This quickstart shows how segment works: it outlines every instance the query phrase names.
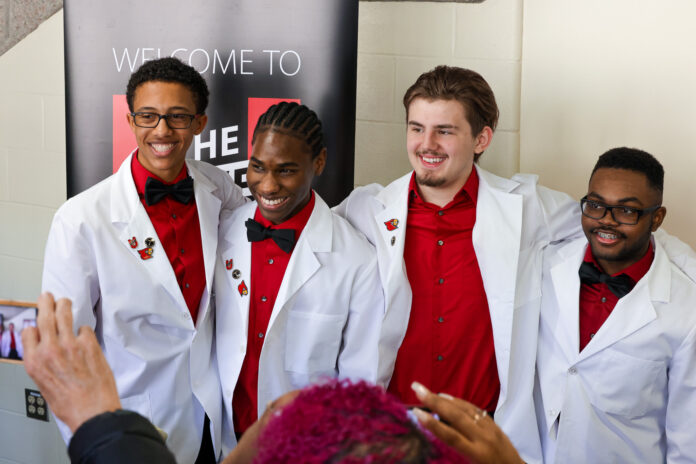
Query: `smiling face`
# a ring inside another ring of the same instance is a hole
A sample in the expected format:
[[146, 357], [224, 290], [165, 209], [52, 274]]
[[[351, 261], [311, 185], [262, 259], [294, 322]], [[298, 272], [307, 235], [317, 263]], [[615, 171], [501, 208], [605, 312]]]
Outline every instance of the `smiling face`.
[[[160, 120], [157, 126], [153, 128], [144, 128], [136, 126], [132, 116], [128, 113], [127, 118], [138, 144], [138, 160], [147, 170], [168, 182], [174, 180], [181, 170], [185, 162], [185, 156], [194, 136], [200, 134], [205, 126], [208, 118], [204, 115], [197, 115], [188, 129], [170, 129], [164, 120]], [[149, 81], [138, 86], [135, 92], [133, 103], [134, 112], [151, 112], [159, 114], [197, 114], [193, 94], [187, 87], [179, 83], [156, 81]]]
[[473, 166], [475, 154], [483, 152], [489, 146], [492, 136], [492, 130], [488, 127], [484, 127], [480, 134], [472, 134], [471, 127], [466, 117], [463, 105], [455, 100], [427, 100], [423, 98], [415, 98], [408, 108], [407, 147], [409, 160], [416, 174], [416, 181], [423, 197], [432, 203], [435, 197], [441, 197], [451, 200], [462, 187], [468, 178]]
[[295, 215], [306, 205], [310, 198], [311, 186], [314, 177], [320, 175], [324, 168], [326, 159], [326, 148], [312, 160], [310, 149], [304, 141], [294, 136], [272, 130], [267, 130], [257, 135], [254, 143], [247, 173], [247, 184], [258, 205], [259, 210], [264, 218], [275, 224], [280, 224]]
[[[647, 251], [652, 232], [659, 228], [666, 214], [666, 209], [662, 207], [653, 212], [641, 215], [636, 225], [618, 224], [608, 210], [602, 219], [593, 219], [582, 215], [582, 227], [591, 247], [593, 255], [605, 272], [614, 274], [626, 268], [641, 259]], [[587, 196], [588, 200], [610, 206], [618, 205], [640, 209], [649, 208], [661, 204], [661, 196], [659, 191], [651, 187], [646, 176], [640, 172], [625, 169], [609, 168], [600, 168], [591, 176]]]

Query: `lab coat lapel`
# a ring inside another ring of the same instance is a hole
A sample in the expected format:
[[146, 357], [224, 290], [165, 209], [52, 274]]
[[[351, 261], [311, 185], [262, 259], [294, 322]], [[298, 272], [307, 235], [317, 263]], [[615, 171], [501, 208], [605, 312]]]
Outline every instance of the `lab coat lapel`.
[[[239, 214], [235, 214], [233, 222], [223, 222], [222, 226], [226, 229], [220, 231], [220, 254], [221, 264], [220, 269], [224, 269], [223, 275], [216, 275], [215, 279], [225, 279], [225, 294], [218, 293], [217, 311], [238, 311], [239, 320], [244, 322], [244, 334], [246, 338], [248, 325], [251, 283], [251, 243], [247, 240], [245, 223], [247, 219], [253, 218], [256, 208], [256, 202], [243, 205]], [[228, 297], [234, 307], [225, 307], [224, 303]], [[233, 277], [238, 274], [237, 278]]]
[[286, 304], [320, 267], [321, 265], [314, 253], [330, 252], [332, 247], [332, 232], [333, 226], [331, 212], [327, 205], [315, 191], [315, 205], [306, 225], [297, 241], [280, 286], [269, 322], [268, 331], [270, 331], [279, 313], [285, 308]]
[[670, 297], [671, 275], [669, 262], [662, 248], [653, 241], [655, 248], [655, 255], [652, 265], [648, 272], [636, 285], [630, 293], [620, 299], [612, 312], [599, 330], [580, 354], [579, 360], [584, 359], [610, 346], [635, 332], [657, 318], [657, 314], [653, 305], [653, 301], [668, 302]]
[[[119, 232], [119, 238], [122, 246], [126, 247], [136, 261], [147, 270], [153, 285], [161, 285], [170, 295], [177, 304], [180, 310], [188, 313], [188, 309], [182, 293], [179, 287], [173, 270], [159, 238], [138, 196], [130, 169], [132, 153], [122, 164], [116, 174], [111, 189], [111, 220], [113, 225]], [[155, 243], [151, 257], [147, 259], [142, 259], [139, 250], [146, 249], [145, 238], [153, 238]], [[134, 248], [128, 243], [135, 236], [138, 245]], [[153, 308], [153, 312], [164, 311], [157, 308]], [[118, 272], [128, 272], [123, 270], [114, 270]]]
[[521, 237], [522, 207], [522, 196], [511, 192], [520, 184], [514, 181], [498, 177], [476, 167], [479, 177], [479, 187], [476, 211], [476, 220], [473, 231], [472, 238], [474, 248], [481, 273], [488, 301], [493, 333], [496, 357], [501, 385], [501, 397], [499, 406], [504, 403], [506, 387], [508, 382], [509, 362], [513, 322], [517, 272]]
[[204, 318], [208, 310], [210, 299], [216, 255], [219, 219], [221, 200], [212, 193], [217, 190], [217, 186], [210, 181], [207, 177], [193, 166], [187, 164], [189, 175], [194, 179], [194, 190], [200, 228], [206, 283], [206, 291], [203, 293], [199, 307], [199, 318]]
[[[390, 184], [377, 195], [377, 200], [384, 204], [384, 209], [377, 213], [373, 218], [380, 233], [381, 243], [375, 245], [380, 254], [386, 254], [389, 259], [380, 259], [380, 277], [383, 282], [394, 282], [395, 273], [400, 273], [399, 278], [406, 278], [404, 271], [403, 258], [405, 244], [408, 208], [408, 190], [412, 173], [408, 173]], [[390, 285], [390, 290], [396, 291], [395, 285]], [[397, 280], [401, 286], [404, 280]], [[389, 263], [384, 267], [382, 263]]]
[[568, 362], [572, 362], [578, 357], [579, 349], [579, 315], [580, 281], [578, 271], [582, 262], [587, 244], [586, 240], [575, 240], [559, 250], [560, 261], [551, 268], [549, 272], [555, 300], [542, 308], [544, 312], [544, 318], [552, 328], [552, 332], [557, 342], [562, 348], [564, 356]]

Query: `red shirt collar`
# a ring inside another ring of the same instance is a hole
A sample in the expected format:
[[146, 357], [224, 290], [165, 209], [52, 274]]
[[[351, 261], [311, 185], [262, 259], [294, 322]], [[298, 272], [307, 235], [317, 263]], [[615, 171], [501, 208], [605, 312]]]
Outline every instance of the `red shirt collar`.
[[[644, 256], [640, 260], [626, 268], [612, 275], [615, 276], [622, 274], [626, 274], [636, 283], [647, 273], [652, 263], [654, 256], [654, 249], [651, 241], [649, 247]], [[594, 264], [598, 269], [603, 270], [592, 254], [591, 247], [588, 245], [585, 253], [584, 262], [588, 262]]]
[[[448, 205], [444, 207], [447, 208], [454, 201], [469, 198], [475, 206], [477, 202], [479, 183], [479, 178], [475, 166], [472, 166], [472, 170], [467, 180], [463, 186]], [[416, 199], [424, 203], [425, 201], [418, 191], [415, 175], [413, 171], [409, 185], [409, 199]]]
[[146, 182], [148, 177], [151, 177], [165, 184], [170, 185], [182, 180], [186, 178], [188, 174], [185, 162], [178, 176], [171, 182], [166, 182], [146, 169], [139, 161], [137, 156], [138, 150], [132, 155], [131, 166], [131, 170], [136, 189], [139, 195], [144, 195]]
[[310, 199], [308, 202], [299, 212], [282, 223], [276, 225], [265, 219], [259, 210], [258, 205], [256, 209], [254, 219], [255, 220], [265, 227], [269, 227], [273, 229], [291, 229], [295, 231], [295, 238], [298, 239], [304, 228], [314, 208], [315, 202], [315, 195], [313, 191], [311, 191]]

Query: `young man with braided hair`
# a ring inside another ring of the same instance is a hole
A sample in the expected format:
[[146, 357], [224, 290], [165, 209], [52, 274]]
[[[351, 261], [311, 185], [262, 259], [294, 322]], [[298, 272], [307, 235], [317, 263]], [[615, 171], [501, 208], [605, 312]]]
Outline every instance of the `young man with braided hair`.
[[282, 102], [271, 107], [260, 118], [253, 133], [252, 148], [247, 175], [247, 184], [256, 201], [223, 216], [221, 220], [215, 286], [217, 297], [216, 341], [224, 404], [223, 447], [234, 448], [237, 439], [262, 413], [266, 404], [284, 393], [325, 377], [363, 379], [377, 383], [378, 340], [383, 314], [383, 299], [374, 249], [348, 222], [334, 214], [311, 187], [313, 179], [323, 172], [327, 156], [320, 121], [312, 110], [296, 103]]
[[[112, 176], [67, 201], [56, 213], [47, 241], [42, 286], [44, 290], [72, 300], [75, 327], [86, 325], [94, 328], [107, 360], [113, 371], [123, 407], [144, 415], [168, 435], [168, 444], [181, 464], [215, 462], [219, 456], [221, 423], [219, 382], [215, 366], [213, 346], [214, 324], [212, 288], [220, 210], [236, 208], [246, 202], [242, 192], [224, 172], [209, 164], [186, 159], [186, 153], [195, 135], [200, 134], [207, 122], [208, 89], [205, 81], [195, 69], [174, 58], [165, 58], [144, 63], [130, 78], [126, 94], [130, 112], [126, 116], [139, 146]], [[69, 436], [68, 428], [63, 426], [64, 438]]]

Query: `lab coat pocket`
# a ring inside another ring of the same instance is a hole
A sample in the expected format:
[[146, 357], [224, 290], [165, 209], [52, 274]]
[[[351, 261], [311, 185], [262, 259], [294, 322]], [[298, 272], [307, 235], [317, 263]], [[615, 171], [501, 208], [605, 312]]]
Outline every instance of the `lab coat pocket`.
[[125, 397], [120, 399], [122, 407], [122, 409], [136, 412], [143, 416], [149, 420], [152, 421], [151, 407], [149, 395], [146, 391], [146, 393]]
[[611, 350], [599, 354], [600, 359], [591, 370], [592, 378], [588, 383], [587, 389], [590, 402], [599, 409], [608, 413], [630, 417], [642, 416], [652, 409], [659, 408], [662, 401], [662, 396], [659, 392], [663, 391], [666, 381], [666, 367], [661, 363], [656, 361], [641, 359], [617, 351]]
[[297, 373], [308, 375], [309, 381], [313, 381], [322, 375], [335, 376], [338, 353], [341, 345], [342, 333], [345, 322], [345, 315], [332, 315], [292, 311], [288, 315], [286, 338], [285, 365], [286, 370]]

